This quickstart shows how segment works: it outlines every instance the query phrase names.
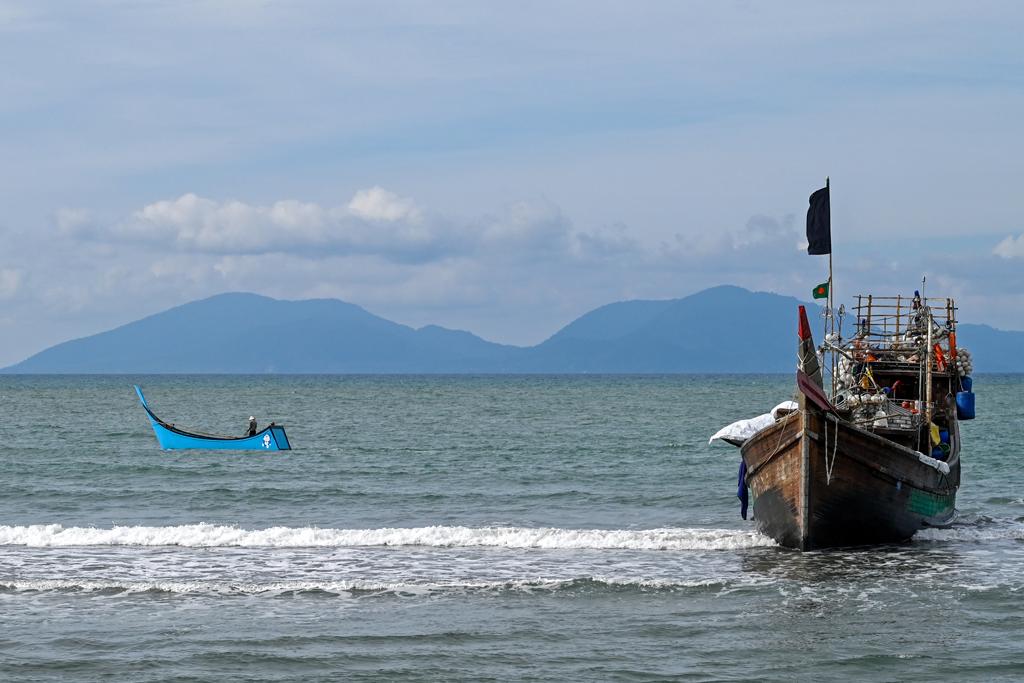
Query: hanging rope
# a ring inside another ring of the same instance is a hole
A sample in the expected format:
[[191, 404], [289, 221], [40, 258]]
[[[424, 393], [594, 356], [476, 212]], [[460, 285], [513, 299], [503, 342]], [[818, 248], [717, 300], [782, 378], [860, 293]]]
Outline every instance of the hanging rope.
[[823, 420], [824, 432], [824, 449], [826, 472], [826, 484], [830, 485], [835, 463], [838, 443], [838, 435], [839, 427], [837, 423], [835, 426], [835, 432], [833, 436], [833, 448], [830, 460], [828, 449], [828, 418]]

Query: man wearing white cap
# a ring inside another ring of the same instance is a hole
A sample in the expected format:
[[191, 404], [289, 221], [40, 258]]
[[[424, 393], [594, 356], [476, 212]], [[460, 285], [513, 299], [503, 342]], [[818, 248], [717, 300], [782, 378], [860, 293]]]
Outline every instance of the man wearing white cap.
[[257, 432], [257, 422], [254, 416], [249, 416], [248, 432], [247, 436], [254, 436]]

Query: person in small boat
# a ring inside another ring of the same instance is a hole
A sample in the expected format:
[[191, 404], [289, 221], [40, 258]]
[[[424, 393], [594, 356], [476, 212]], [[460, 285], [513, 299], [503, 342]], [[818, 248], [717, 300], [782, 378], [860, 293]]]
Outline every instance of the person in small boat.
[[254, 436], [257, 432], [257, 422], [254, 416], [250, 416], [249, 419], [247, 436]]

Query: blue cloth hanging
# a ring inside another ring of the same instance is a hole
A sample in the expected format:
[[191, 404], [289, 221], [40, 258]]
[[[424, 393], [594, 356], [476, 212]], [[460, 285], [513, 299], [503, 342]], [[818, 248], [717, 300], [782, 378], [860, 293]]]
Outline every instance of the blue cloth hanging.
[[740, 500], [741, 505], [740, 512], [742, 519], [746, 520], [748, 511], [748, 490], [745, 481], [747, 467], [744, 460], [741, 459], [738, 475], [737, 496]]

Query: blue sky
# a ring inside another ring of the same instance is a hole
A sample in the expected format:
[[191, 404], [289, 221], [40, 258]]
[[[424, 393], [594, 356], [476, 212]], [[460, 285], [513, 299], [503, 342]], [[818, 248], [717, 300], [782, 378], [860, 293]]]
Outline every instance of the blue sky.
[[283, 298], [338, 297], [409, 325], [442, 324], [508, 343], [536, 343], [591, 307], [627, 298], [671, 298], [723, 282], [803, 297], [825, 276], [825, 260], [800, 253], [807, 195], [831, 175], [837, 294], [909, 291], [927, 274], [931, 293], [957, 296], [965, 320], [1024, 330], [1024, 46], [1024, 6], [1010, 2], [953, 3], [561, 2], [119, 2], [43, 3], [0, 1], [0, 203], [0, 336], [0, 365], [16, 361], [43, 347], [222, 291], [251, 291]]

